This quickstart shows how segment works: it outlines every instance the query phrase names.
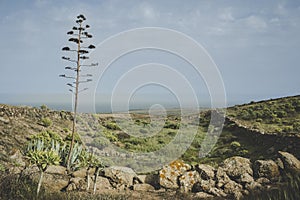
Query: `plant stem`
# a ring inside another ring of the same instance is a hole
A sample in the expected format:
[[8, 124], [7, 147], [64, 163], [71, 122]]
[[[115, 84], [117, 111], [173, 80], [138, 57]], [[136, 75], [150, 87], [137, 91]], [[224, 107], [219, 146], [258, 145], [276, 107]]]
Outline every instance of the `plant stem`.
[[37, 197], [38, 197], [40, 190], [41, 186], [44, 173], [44, 172], [42, 169], [40, 172], [40, 176], [37, 189]]
[[80, 63], [80, 47], [81, 49], [80, 43], [81, 39], [82, 23], [78, 24], [80, 25], [78, 37], [77, 54], [77, 67], [75, 87], [75, 93], [74, 110], [74, 115], [72, 127], [72, 140], [70, 146], [69, 152], [68, 154], [67, 165], [67, 169], [70, 170], [71, 160], [71, 156], [74, 144], [75, 137], [76, 123], [77, 112], [78, 96], [79, 87]]
[[94, 183], [93, 194], [97, 193], [96, 192], [96, 188], [97, 180], [100, 169], [100, 167], [96, 167], [95, 176]]
[[89, 174], [90, 168], [88, 168], [87, 171], [87, 186], [86, 191], [88, 191], [90, 187], [90, 175]]

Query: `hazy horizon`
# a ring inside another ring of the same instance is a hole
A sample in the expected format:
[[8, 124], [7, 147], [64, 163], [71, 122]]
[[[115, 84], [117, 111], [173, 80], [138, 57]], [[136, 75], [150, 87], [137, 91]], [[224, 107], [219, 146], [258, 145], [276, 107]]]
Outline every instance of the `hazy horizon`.
[[[72, 111], [72, 98], [71, 94], [50, 94], [46, 95], [30, 94], [0, 94], [0, 104], [5, 104], [19, 106], [26, 106], [39, 107], [44, 104], [51, 109], [56, 110], [63, 110]], [[175, 109], [180, 108], [179, 104], [174, 101], [168, 101], [168, 99], [162, 99], [154, 101], [148, 98], [150, 94], [147, 94], [144, 100], [140, 99], [137, 101], [131, 101], [129, 105], [129, 110], [138, 110], [149, 109], [150, 105], [158, 104], [162, 105], [166, 109]], [[96, 95], [96, 99], [95, 103], [96, 113], [101, 113], [99, 112], [107, 113], [111, 113], [111, 104], [109, 100], [109, 95], [105, 96], [106, 101], [96, 101], [101, 99], [101, 95]], [[263, 99], [257, 98], [249, 97], [241, 99], [235, 99], [235, 101], [227, 102], [227, 107], [249, 103], [252, 101], [259, 101], [286, 97], [288, 96], [271, 96], [268, 98]], [[211, 106], [209, 101], [203, 102], [199, 103], [198, 108], [210, 108]], [[82, 112], [84, 112], [85, 102], [79, 102], [80, 107]], [[126, 110], [116, 110], [118, 112], [122, 112]], [[300, 94], [288, 95], [291, 96], [295, 96]]]

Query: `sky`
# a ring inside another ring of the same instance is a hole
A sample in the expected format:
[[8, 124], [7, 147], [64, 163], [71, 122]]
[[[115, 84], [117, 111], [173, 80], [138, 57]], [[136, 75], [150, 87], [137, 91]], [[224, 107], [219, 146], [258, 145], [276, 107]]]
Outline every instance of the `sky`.
[[[66, 32], [75, 25], [76, 15], [83, 14], [87, 17], [87, 22], [91, 27], [89, 31], [93, 36], [90, 42], [96, 45], [100, 44], [108, 38], [116, 34], [132, 29], [147, 27], [158, 27], [175, 30], [186, 35], [194, 40], [204, 48], [218, 68], [223, 81], [228, 104], [245, 103], [254, 100], [268, 99], [285, 96], [296, 95], [300, 93], [300, 56], [300, 1], [288, 0], [256, 0], [250, 1], [234, 0], [230, 1], [222, 0], [209, 1], [201, 0], [189, 0], [185, 1], [177, 0], [126, 0], [88, 0], [84, 1], [74, 0], [20, 0], [16, 1], [6, 0], [0, 0], [0, 40], [1, 44], [0, 55], [0, 103], [25, 103], [37, 101], [56, 102], [70, 100], [66, 81], [57, 76], [64, 73], [65, 62], [60, 58], [65, 54], [60, 49], [68, 44]], [[191, 83], [198, 97], [209, 94], [201, 77], [194, 76], [193, 70], [187, 70], [188, 64], [179, 59], [164, 52], [145, 50], [120, 59], [111, 66], [103, 80], [96, 89], [97, 97], [108, 100], [111, 95], [111, 91], [122, 75], [137, 65], [154, 61], [172, 66], [185, 76]], [[131, 99], [137, 99], [141, 97], [155, 101], [161, 97], [174, 98], [173, 94], [166, 89], [153, 85], [140, 88]], [[146, 78], [148, 74], [140, 74]]]

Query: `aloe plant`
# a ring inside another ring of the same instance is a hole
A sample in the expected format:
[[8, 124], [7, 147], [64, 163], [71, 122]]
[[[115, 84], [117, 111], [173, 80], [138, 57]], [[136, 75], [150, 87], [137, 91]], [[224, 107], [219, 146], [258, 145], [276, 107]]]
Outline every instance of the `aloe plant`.
[[[80, 166], [80, 161], [79, 159], [81, 154], [84, 150], [82, 144], [78, 143], [80, 142], [75, 142], [72, 149], [70, 153], [69, 152], [70, 150], [69, 145], [70, 145], [68, 141], [61, 149], [60, 153], [62, 160], [62, 165], [67, 167], [68, 165], [68, 160], [69, 162], [69, 168], [66, 169], [71, 170], [75, 170], [79, 168]], [[70, 155], [70, 160], [67, 159], [69, 159], [68, 155]]]
[[62, 139], [58, 134], [48, 130], [47, 130], [32, 136], [25, 149], [23, 153], [28, 161], [30, 166], [32, 165], [36, 165], [40, 171], [40, 175], [36, 193], [37, 197], [40, 191], [43, 179], [44, 173], [50, 165], [58, 165], [62, 162], [61, 155], [65, 148], [65, 143]]
[[59, 165], [61, 161], [61, 155], [63, 145], [64, 147], [64, 143], [63, 141], [58, 134], [55, 133], [50, 131], [44, 131], [42, 132], [31, 137], [31, 138], [26, 148], [24, 153], [26, 157], [26, 158], [29, 162], [29, 165], [36, 165], [40, 171], [40, 175], [39, 179], [36, 193], [38, 197], [38, 195], [41, 187], [44, 174], [44, 173], [50, 165]]
[[53, 151], [29, 151], [27, 154], [26, 158], [29, 160], [30, 165], [36, 165], [38, 168], [40, 172], [40, 175], [36, 193], [38, 195], [39, 194], [42, 183], [44, 173], [50, 165], [59, 165], [59, 164], [61, 160], [60, 156], [55, 152]]

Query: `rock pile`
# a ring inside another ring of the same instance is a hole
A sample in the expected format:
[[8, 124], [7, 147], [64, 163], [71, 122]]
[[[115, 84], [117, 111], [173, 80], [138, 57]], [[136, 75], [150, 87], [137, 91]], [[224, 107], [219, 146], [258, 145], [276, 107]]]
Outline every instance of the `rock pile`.
[[[180, 161], [175, 161], [168, 165], [163, 167], [160, 171], [160, 186], [166, 189], [174, 189], [178, 188], [184, 192], [193, 192], [197, 198], [217, 197], [233, 199], [241, 199], [244, 195], [248, 195], [250, 191], [261, 190], [269, 186], [278, 181], [279, 177], [288, 171], [300, 171], [300, 161], [292, 155], [286, 152], [279, 152], [279, 157], [276, 162], [272, 160], [257, 160], [252, 163], [249, 159], [237, 156], [226, 159], [221, 165], [216, 168], [209, 165], [200, 164], [195, 166], [196, 167], [189, 166]], [[280, 163], [284, 165], [280, 167]]]
[[[174, 161], [162, 168], [157, 174], [143, 175], [137, 175], [132, 169], [127, 167], [113, 166], [104, 168], [99, 175], [96, 182], [96, 191], [119, 190], [154, 191], [159, 189], [164, 191], [175, 190], [190, 194], [195, 197], [202, 198], [219, 197], [223, 199], [240, 199], [251, 192], [262, 190], [276, 184], [281, 176], [288, 172], [300, 172], [300, 161], [290, 153], [286, 152], [279, 152], [279, 156], [276, 161], [270, 160], [257, 160], [252, 163], [249, 159], [237, 156], [228, 158], [219, 166], [215, 167], [205, 164], [199, 164], [192, 166], [179, 160]], [[90, 183], [89, 191], [93, 189], [94, 182], [95, 178], [94, 174], [96, 170], [89, 170], [89, 176], [87, 176], [87, 169], [83, 168], [68, 175], [66, 168], [59, 166], [50, 166], [45, 173], [45, 178], [43, 182], [43, 186], [50, 190], [57, 191], [86, 191], [89, 183]], [[31, 178], [32, 180], [37, 181], [39, 176], [39, 170], [35, 167], [25, 169], [21, 173]], [[90, 177], [89, 181], [86, 179]]]

